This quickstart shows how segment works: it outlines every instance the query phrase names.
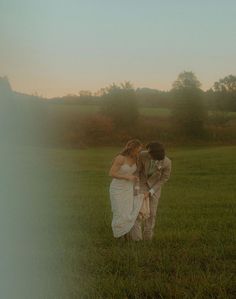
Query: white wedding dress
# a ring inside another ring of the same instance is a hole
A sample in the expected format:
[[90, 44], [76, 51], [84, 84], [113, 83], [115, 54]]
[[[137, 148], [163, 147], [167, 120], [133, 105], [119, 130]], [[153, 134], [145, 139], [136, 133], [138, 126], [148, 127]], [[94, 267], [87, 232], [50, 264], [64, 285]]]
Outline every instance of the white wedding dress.
[[[142, 206], [143, 200], [143, 196], [138, 195], [134, 197], [134, 183], [131, 181], [123, 179], [119, 179], [113, 178], [113, 179], [110, 185], [110, 197], [113, 216], [112, 223], [112, 229], [114, 237], [117, 238], [122, 236], [129, 232], [133, 226]], [[127, 175], [133, 175], [137, 168], [136, 163], [131, 166], [125, 162], [121, 167], [118, 174]]]

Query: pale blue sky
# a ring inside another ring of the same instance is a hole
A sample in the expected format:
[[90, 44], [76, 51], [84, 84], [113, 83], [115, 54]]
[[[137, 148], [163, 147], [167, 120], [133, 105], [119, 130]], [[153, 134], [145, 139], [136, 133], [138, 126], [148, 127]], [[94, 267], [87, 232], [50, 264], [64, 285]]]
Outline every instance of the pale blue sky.
[[209, 88], [216, 80], [229, 74], [236, 74], [236, 0], [201, 0], [197, 1], [185, 0], [142, 0], [122, 0], [118, 1], [106, 0], [95, 1], [63, 0], [0, 0], [0, 76], [7, 75], [11, 81], [13, 88], [21, 92], [32, 93], [36, 92], [46, 97], [76, 93], [80, 90], [88, 90], [95, 91], [114, 82], [118, 83], [127, 80], [132, 82], [135, 87], [147, 87], [165, 90], [170, 89], [173, 82], [181, 71], [188, 70], [194, 71], [202, 83], [203, 90]]

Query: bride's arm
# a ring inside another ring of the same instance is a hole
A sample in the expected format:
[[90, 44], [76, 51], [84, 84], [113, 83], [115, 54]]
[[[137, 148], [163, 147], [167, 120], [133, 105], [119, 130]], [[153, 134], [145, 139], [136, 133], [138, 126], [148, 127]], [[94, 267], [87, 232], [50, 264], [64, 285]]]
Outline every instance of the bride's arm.
[[125, 158], [124, 156], [120, 155], [118, 155], [115, 159], [109, 172], [109, 176], [114, 177], [112, 178], [122, 179], [131, 180], [131, 181], [135, 180], [136, 177], [133, 175], [123, 175], [119, 173], [120, 167], [124, 164]]

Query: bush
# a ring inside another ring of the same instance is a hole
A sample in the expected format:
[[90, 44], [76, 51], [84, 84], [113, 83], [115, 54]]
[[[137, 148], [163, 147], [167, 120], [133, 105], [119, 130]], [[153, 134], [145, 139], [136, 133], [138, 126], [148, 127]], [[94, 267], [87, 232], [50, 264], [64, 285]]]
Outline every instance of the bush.
[[209, 123], [217, 127], [223, 127], [227, 125], [231, 119], [228, 112], [224, 111], [214, 111], [210, 113], [209, 118]]
[[78, 142], [82, 142], [83, 144], [94, 145], [100, 145], [107, 144], [111, 139], [112, 141], [113, 124], [111, 118], [105, 116], [100, 114], [97, 114], [83, 119], [81, 123], [80, 128], [79, 138]]
[[121, 87], [114, 84], [106, 89], [102, 97], [101, 113], [106, 116], [111, 118], [114, 124], [117, 129], [122, 129], [127, 128], [136, 124], [138, 117], [139, 113], [138, 112], [138, 106], [136, 97], [135, 92], [131, 85], [128, 83], [121, 85]]

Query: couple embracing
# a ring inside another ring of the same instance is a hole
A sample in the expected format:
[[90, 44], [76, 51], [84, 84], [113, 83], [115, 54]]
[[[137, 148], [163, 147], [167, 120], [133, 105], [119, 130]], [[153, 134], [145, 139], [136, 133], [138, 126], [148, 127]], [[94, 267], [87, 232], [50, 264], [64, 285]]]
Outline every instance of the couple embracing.
[[129, 141], [121, 152], [114, 158], [109, 174], [113, 178], [110, 187], [110, 197], [113, 216], [112, 221], [112, 229], [114, 237], [129, 240], [139, 241], [140, 240], [152, 240], [156, 219], [156, 214], [162, 186], [169, 178], [171, 170], [171, 160], [165, 154], [165, 150], [162, 144], [158, 142], [152, 142], [146, 145], [145, 151], [141, 142], [137, 138]]

